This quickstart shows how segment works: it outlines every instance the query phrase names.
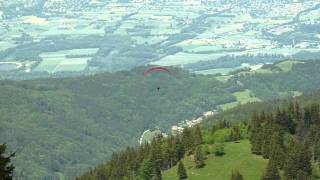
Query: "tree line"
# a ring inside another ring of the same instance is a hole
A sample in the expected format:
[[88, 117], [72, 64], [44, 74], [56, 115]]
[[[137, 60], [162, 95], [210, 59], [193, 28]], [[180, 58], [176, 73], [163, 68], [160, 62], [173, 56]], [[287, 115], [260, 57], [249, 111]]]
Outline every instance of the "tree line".
[[149, 143], [145, 143], [137, 147], [129, 147], [124, 151], [112, 154], [110, 161], [103, 165], [98, 166], [93, 170], [78, 178], [78, 180], [99, 179], [140, 179], [147, 180], [154, 179], [158, 180], [162, 179], [161, 171], [167, 170], [179, 163], [179, 170], [181, 174], [181, 178], [187, 177], [185, 169], [181, 161], [185, 156], [194, 153], [195, 155], [195, 159], [196, 167], [200, 168], [204, 166], [204, 156], [200, 145], [203, 143], [202, 134], [200, 128], [188, 128], [184, 129], [183, 133], [174, 136], [164, 137], [160, 135], [155, 138]]
[[[201, 168], [205, 167], [205, 163], [206, 155], [212, 153], [216, 156], [224, 156], [224, 148], [223, 141], [236, 141], [243, 138], [241, 130], [240, 130], [243, 125], [233, 125], [226, 121], [221, 121], [213, 126], [210, 130], [201, 128], [198, 126], [191, 128], [185, 128], [182, 133], [175, 135], [171, 135], [167, 137], [160, 135], [156, 137], [149, 143], [145, 143], [137, 147], [129, 147], [122, 151], [113, 153], [111, 159], [106, 164], [100, 165], [80, 177], [76, 180], [83, 180], [100, 179], [104, 180], [113, 179], [131, 179], [148, 180], [152, 179], [157, 180], [162, 180], [162, 172], [178, 165], [177, 172], [179, 179], [185, 179], [189, 176], [183, 164], [182, 159], [187, 156], [192, 156], [193, 161], [195, 168]], [[230, 131], [222, 141], [213, 139], [213, 137], [216, 131], [223, 129], [230, 129]], [[208, 145], [216, 143], [214, 149], [211, 151]], [[237, 178], [242, 175], [236, 170], [234, 176]]]
[[274, 180], [282, 179], [295, 180], [307, 180], [312, 178], [312, 164], [319, 164], [320, 160], [320, 108], [319, 104], [313, 104], [303, 108], [301, 108], [298, 102], [291, 101], [287, 107], [282, 109], [278, 108], [275, 112], [271, 113], [262, 112], [258, 114], [256, 113], [253, 115], [250, 126], [250, 133], [251, 131], [250, 139], [252, 146], [252, 153], [263, 156], [265, 158], [269, 159], [268, 165], [265, 173], [262, 179], [267, 180], [271, 179]]

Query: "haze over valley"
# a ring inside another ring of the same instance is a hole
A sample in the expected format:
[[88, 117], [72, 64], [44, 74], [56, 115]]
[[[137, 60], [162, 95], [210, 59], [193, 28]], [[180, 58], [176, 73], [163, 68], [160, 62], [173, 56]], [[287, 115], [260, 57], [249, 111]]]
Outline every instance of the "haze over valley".
[[2, 78], [20, 79], [26, 78], [90, 74], [103, 71], [111, 72], [131, 69], [135, 67], [148, 64], [164, 66], [177, 66], [201, 74], [225, 74], [232, 71], [244, 68], [257, 68], [263, 64], [289, 59], [307, 60], [316, 59], [319, 55], [320, 38], [319, 18], [320, 6], [318, 0], [283, 0], [279, 1], [265, 0], [256, 0], [252, 1], [242, 0], [214, 0], [198, 1], [194, 0], [182, 1], [94, 1], [84, 0], [78, 1], [68, 0], [62, 1], [44, 0], [30, 1], [1, 1], [1, 11], [0, 74]]
[[320, 0], [0, 0], [0, 180], [22, 179], [27, 180], [172, 180], [180, 179], [211, 180], [313, 180], [320, 179]]

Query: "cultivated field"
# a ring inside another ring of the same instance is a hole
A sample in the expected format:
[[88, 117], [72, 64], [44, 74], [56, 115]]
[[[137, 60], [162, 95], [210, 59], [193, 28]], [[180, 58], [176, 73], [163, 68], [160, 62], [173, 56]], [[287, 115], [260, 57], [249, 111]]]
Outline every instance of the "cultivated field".
[[87, 66], [88, 61], [92, 58], [89, 56], [93, 56], [98, 50], [97, 48], [94, 48], [90, 49], [77, 49], [61, 51], [53, 52], [42, 53], [40, 56], [42, 59], [41, 63], [33, 70], [36, 71], [43, 71], [51, 73], [59, 72], [64, 71], [83, 71]]

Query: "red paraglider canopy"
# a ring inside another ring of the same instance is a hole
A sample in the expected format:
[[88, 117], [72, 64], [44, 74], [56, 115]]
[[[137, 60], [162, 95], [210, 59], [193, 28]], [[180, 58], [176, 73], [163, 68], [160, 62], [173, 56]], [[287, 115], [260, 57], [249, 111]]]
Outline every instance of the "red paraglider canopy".
[[144, 76], [147, 76], [154, 72], [164, 72], [171, 73], [170, 70], [164, 67], [153, 67], [149, 69], [144, 72]]

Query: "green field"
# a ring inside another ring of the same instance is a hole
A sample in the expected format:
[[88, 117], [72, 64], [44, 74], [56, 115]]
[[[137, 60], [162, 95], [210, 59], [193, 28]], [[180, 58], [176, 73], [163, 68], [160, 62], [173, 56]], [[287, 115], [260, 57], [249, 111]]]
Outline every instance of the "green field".
[[233, 93], [233, 95], [237, 100], [237, 101], [220, 105], [218, 106], [217, 107], [222, 110], [227, 110], [235, 107], [240, 104], [244, 104], [252, 102], [261, 102], [262, 100], [256, 97], [254, 97], [249, 89], [246, 89], [246, 90], [238, 92]]
[[90, 58], [74, 58], [56, 57], [53, 57], [51, 58], [42, 59], [44, 60], [36, 67], [35, 71], [45, 71], [51, 73], [53, 73], [61, 71], [81, 71], [85, 69], [87, 65], [88, 60], [90, 60]]
[[200, 54], [182, 53], [181, 52], [174, 55], [170, 55], [165, 57], [160, 60], [153, 63], [151, 63], [155, 65], [168, 66], [183, 65], [193, 63], [195, 63], [199, 61], [203, 61], [217, 59], [223, 56], [223, 54]]
[[[244, 177], [244, 179], [253, 180], [258, 180], [262, 176], [267, 164], [267, 160], [255, 155], [251, 154], [250, 149], [250, 144], [248, 140], [244, 140], [239, 143], [230, 142], [225, 144], [225, 152], [226, 154], [222, 157], [217, 157], [213, 155], [209, 155], [207, 160], [205, 161], [206, 165], [203, 169], [196, 169], [191, 157], [188, 157], [183, 160], [183, 162], [187, 171], [188, 177], [189, 180], [230, 180], [232, 170], [239, 170]], [[163, 180], [177, 180], [177, 167], [175, 167], [163, 173]]]
[[[90, 48], [88, 49], [77, 49], [67, 50], [52, 52], [48, 52], [40, 54], [40, 56], [43, 60], [42, 61], [34, 70], [39, 72], [42, 71], [52, 73], [64, 71], [80, 71], [84, 70], [87, 66], [87, 62], [92, 58], [87, 56], [92, 56], [97, 53], [98, 49], [99, 48]], [[69, 58], [66, 56], [80, 56], [77, 58]]]
[[225, 75], [226, 74], [227, 74], [233, 70], [235, 69], [231, 68], [219, 68], [217, 69], [213, 69], [205, 70], [197, 71], [194, 73], [199, 74], [206, 74], [204, 75], [211, 74], [220, 74], [220, 73]]
[[34, 71], [41, 72], [46, 72], [53, 73], [55, 72], [55, 68], [63, 61], [66, 59], [63, 57], [53, 57], [51, 58], [47, 58], [43, 59], [41, 63], [36, 67]]
[[81, 71], [85, 69], [87, 65], [87, 62], [92, 58], [67, 58], [69, 59], [65, 59], [55, 68], [55, 72], [64, 71]]
[[244, 91], [233, 93], [233, 94], [236, 98], [238, 102], [241, 102], [239, 103], [243, 104], [251, 102], [259, 102], [262, 100], [258, 98], [253, 96], [250, 90], [247, 89]]
[[186, 49], [188, 53], [189, 52], [196, 53], [200, 53], [212, 51], [216, 51], [216, 52], [224, 50], [224, 48], [220, 45], [209, 45], [207, 46], [197, 46], [193, 48], [188, 48]]
[[70, 56], [79, 55], [77, 56], [86, 55], [92, 55], [96, 54], [99, 49], [97, 48], [89, 48], [87, 49], [79, 49], [65, 50], [53, 52], [47, 52], [40, 54], [41, 59], [42, 58], [57, 57], [62, 57], [60, 56], [64, 57], [68, 55]]
[[223, 110], [227, 110], [235, 107], [240, 104], [238, 103], [240, 102], [230, 102], [232, 103], [228, 103], [217, 106], [219, 110], [220, 109]]
[[302, 62], [294, 61], [285, 61], [281, 62], [275, 65], [278, 67], [282, 70], [282, 71], [287, 72], [291, 71], [294, 64], [300, 63]]
[[150, 36], [146, 37], [136, 36], [132, 36], [132, 40], [133, 39], [135, 40], [137, 44], [153, 44], [160, 43], [160, 42], [165, 40], [168, 37], [166, 36]]

